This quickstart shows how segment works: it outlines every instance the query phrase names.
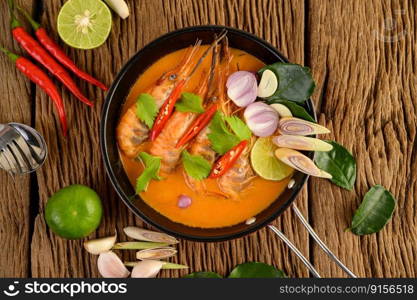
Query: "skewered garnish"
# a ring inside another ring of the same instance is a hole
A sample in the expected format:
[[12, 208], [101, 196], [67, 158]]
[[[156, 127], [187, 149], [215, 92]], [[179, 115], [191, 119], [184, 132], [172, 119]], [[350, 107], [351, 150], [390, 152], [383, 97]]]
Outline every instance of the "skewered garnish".
[[269, 105], [276, 110], [281, 118], [287, 117], [291, 117], [293, 116], [289, 108], [283, 104], [277, 103]]
[[278, 148], [272, 141], [271, 137], [265, 137], [261, 138], [259, 137], [252, 148], [250, 156], [252, 166], [257, 175], [267, 180], [272, 180], [277, 181], [282, 180], [287, 177], [293, 173], [293, 169], [282, 162], [276, 158], [274, 152]]
[[276, 76], [272, 71], [267, 69], [262, 74], [262, 75], [258, 88], [258, 97], [265, 98], [272, 96], [274, 94], [278, 87], [278, 81]]
[[153, 156], [145, 152], [140, 152], [139, 156], [143, 163], [145, 167], [144, 170], [141, 175], [137, 178], [136, 187], [136, 192], [139, 193], [146, 190], [150, 181], [153, 179], [156, 180], [161, 180], [161, 176], [160, 178], [159, 174], [161, 159], [158, 157]]
[[330, 144], [319, 139], [309, 137], [289, 135], [280, 135], [275, 137], [271, 140], [279, 147], [284, 148], [289, 148], [298, 150], [311, 151], [330, 151], [334, 147]]
[[186, 195], [181, 195], [178, 197], [177, 206], [180, 208], [185, 208], [189, 207], [192, 203], [192, 198]]
[[240, 142], [240, 143], [230, 150], [228, 152], [215, 162], [211, 171], [209, 178], [218, 178], [225, 174], [234, 164], [239, 157], [247, 146], [248, 142], [247, 140], [244, 140]]
[[156, 260], [168, 258], [176, 255], [178, 251], [175, 248], [171, 247], [160, 247], [162, 248], [157, 248], [141, 250], [136, 253], [136, 258], [140, 260], [141, 260], [158, 259]]
[[186, 112], [203, 113], [204, 109], [202, 103], [202, 98], [198, 95], [191, 93], [186, 92], [181, 94], [181, 98], [180, 99], [175, 105], [176, 110], [180, 111], [181, 112]]
[[281, 118], [278, 123], [278, 130], [281, 134], [292, 135], [299, 135], [303, 136], [317, 134], [325, 134], [331, 131], [322, 126], [315, 123], [292, 117], [288, 117], [286, 118]]
[[200, 180], [207, 178], [210, 173], [211, 168], [211, 164], [205, 159], [202, 156], [198, 155], [192, 155], [186, 150], [185, 149], [182, 153], [182, 159], [184, 167], [184, 169], [189, 176], [195, 179]]
[[92, 254], [97, 255], [101, 253], [106, 252], [112, 249], [112, 248], [116, 242], [117, 236], [116, 232], [115, 235], [107, 237], [91, 240], [84, 242], [84, 246], [85, 250]]
[[145, 93], [141, 93], [138, 97], [136, 101], [136, 116], [147, 125], [148, 128], [152, 128], [155, 118], [158, 113], [158, 108], [155, 100], [154, 97], [149, 94]]
[[286, 148], [280, 148], [275, 151], [276, 157], [284, 163], [293, 168], [299, 171], [312, 176], [325, 178], [329, 179], [333, 177], [328, 173], [318, 168], [311, 159], [299, 152], [298, 151]]
[[255, 101], [257, 97], [257, 82], [256, 77], [253, 73], [246, 71], [238, 71], [229, 76], [226, 84], [228, 97], [239, 107], [245, 107]]
[[124, 228], [124, 231], [127, 236], [137, 240], [165, 243], [172, 244], [177, 244], [178, 240], [175, 238], [169, 235], [163, 233], [157, 232], [152, 231], [137, 227], [131, 226]]
[[126, 19], [129, 15], [129, 9], [125, 1], [123, 0], [104, 0], [109, 6], [112, 10], [116, 12], [122, 19]]
[[217, 104], [212, 104], [206, 111], [198, 116], [187, 131], [185, 133], [179, 140], [177, 143], [176, 148], [182, 147], [184, 145], [190, 141], [200, 133], [206, 126], [211, 120], [216, 112], [217, 108]]
[[98, 269], [100, 274], [105, 278], [124, 278], [129, 277], [130, 273], [125, 266], [118, 256], [112, 251], [107, 251], [109, 252], [104, 252], [99, 255], [97, 262]]
[[250, 129], [256, 136], [263, 137], [269, 136], [273, 134], [276, 130], [278, 125], [279, 118], [278, 114], [276, 110], [270, 106], [262, 102], [255, 102], [250, 105], [245, 109], [244, 116], [246, 123]]

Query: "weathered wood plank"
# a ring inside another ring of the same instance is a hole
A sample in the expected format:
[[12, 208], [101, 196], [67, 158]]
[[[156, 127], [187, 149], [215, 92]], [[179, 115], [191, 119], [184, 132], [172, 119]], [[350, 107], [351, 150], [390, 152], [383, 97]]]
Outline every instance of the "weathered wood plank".
[[[323, 180], [314, 179], [309, 183], [311, 217], [315, 228], [340, 258], [360, 276], [373, 277], [413, 277], [417, 276], [416, 252], [417, 208], [416, 204], [417, 186], [415, 172], [417, 161], [416, 151], [417, 93], [416, 87], [417, 79], [416, 71], [417, 61], [414, 49], [416, 42], [416, 3], [412, 1], [323, 1], [312, 0], [309, 7], [310, 62], [314, 76], [318, 81], [318, 91], [315, 98], [320, 115], [320, 121], [333, 131], [327, 138], [335, 139], [352, 151], [358, 162], [357, 180], [354, 191], [345, 191]], [[353, 214], [367, 190], [375, 184], [382, 184], [392, 192], [399, 202], [392, 220], [380, 233], [361, 238], [343, 230], [349, 226]], [[316, 246], [312, 248], [314, 262], [320, 272], [327, 276], [345, 276]]]
[[[30, 217], [29, 206], [30, 208], [29, 176], [21, 176], [14, 179], [0, 169], [0, 241], [4, 250], [0, 254], [0, 277], [27, 277], [29, 273]], [[0, 92], [2, 96], [0, 112], [0, 123], [18, 122], [31, 125], [31, 83], [16, 69], [14, 65], [2, 52], [0, 55]], [[9, 24], [10, 20], [6, 0], [0, 3], [0, 11], [2, 15], [0, 22], [3, 33], [0, 37], [0, 45], [18, 54], [24, 53], [12, 39]], [[18, 1], [21, 5], [28, 9], [32, 9], [32, 1]]]
[[[47, 228], [43, 219], [43, 209], [49, 195], [68, 184], [78, 183], [86, 184], [97, 190], [102, 197], [105, 208], [105, 218], [96, 236], [109, 235], [116, 227], [122, 238], [121, 230], [125, 225], [143, 224], [127, 210], [112, 190], [105, 174], [99, 151], [98, 138], [99, 115], [104, 96], [101, 92], [84, 84], [80, 84], [90, 97], [98, 100], [96, 107], [92, 109], [87, 108], [63, 91], [71, 127], [70, 138], [66, 141], [58, 137], [57, 123], [53, 118], [53, 107], [41, 93], [37, 98], [37, 126], [44, 135], [50, 147], [50, 158], [38, 176], [40, 187], [40, 213], [37, 219], [32, 246], [32, 275], [41, 277], [48, 276], [70, 277], [79, 276], [98, 276], [96, 268], [96, 257], [89, 256], [82, 250], [81, 241], [66, 241], [55, 236]], [[271, 42], [293, 61], [302, 63], [304, 58], [304, 1], [228, 1], [224, 0], [208, 1], [201, 0], [167, 1], [143, 0], [145, 1], [129, 1], [131, 16], [124, 22], [115, 16], [111, 36], [104, 46], [92, 51], [82, 51], [66, 48], [79, 65], [107, 83], [111, 81], [124, 62], [145, 44], [162, 34], [181, 27], [204, 24], [224, 24], [247, 30], [260, 36]], [[299, 277], [308, 275], [305, 269], [271, 233], [264, 229], [248, 237], [229, 242], [205, 244], [182, 241], [180, 245], [180, 254], [175, 260], [191, 266], [191, 271], [210, 270], [225, 274], [235, 265], [241, 262], [254, 260], [272, 263], [288, 272], [290, 276]], [[307, 234], [295, 220], [290, 212], [286, 212], [276, 223], [300, 248], [308, 256], [309, 251]], [[43, 24], [56, 35], [55, 20], [59, 9], [63, 1], [50, 1], [44, 1]], [[307, 199], [305, 190], [302, 196], [296, 202], [307, 216]], [[178, 276], [187, 273], [165, 271], [161, 276]]]

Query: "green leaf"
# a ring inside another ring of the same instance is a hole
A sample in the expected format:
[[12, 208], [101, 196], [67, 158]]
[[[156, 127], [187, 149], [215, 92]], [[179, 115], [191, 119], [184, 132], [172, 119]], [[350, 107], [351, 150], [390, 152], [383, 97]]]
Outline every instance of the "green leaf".
[[145, 167], [145, 168], [141, 175], [137, 178], [136, 187], [136, 193], [138, 194], [143, 191], [146, 191], [147, 188], [149, 183], [152, 179], [156, 180], [160, 180], [162, 179], [159, 175], [160, 166], [161, 162], [161, 158], [153, 156], [145, 152], [140, 152], [139, 156], [143, 163]]
[[279, 270], [272, 266], [264, 263], [256, 262], [251, 262], [247, 263], [244, 263], [237, 266], [233, 269], [228, 278], [287, 278], [286, 274], [281, 270]]
[[219, 112], [216, 112], [209, 126], [210, 132], [208, 135], [209, 141], [210, 139], [212, 149], [218, 153], [218, 154], [222, 155], [235, 146], [240, 142], [240, 139], [229, 131], [226, 125], [223, 114]]
[[352, 223], [350, 229], [355, 235], [364, 235], [378, 232], [382, 229], [392, 216], [396, 203], [396, 201], [390, 192], [380, 185], [376, 185], [370, 189], [365, 196], [361, 204], [353, 216]]
[[213, 272], [195, 272], [184, 276], [183, 278], [222, 278], [222, 276], [217, 273]]
[[252, 134], [249, 128], [246, 124], [246, 123], [236, 116], [226, 116], [225, 119], [227, 123], [230, 127], [234, 133], [240, 140], [240, 141], [244, 140], [248, 140], [251, 138], [251, 134]]
[[355, 159], [349, 151], [339, 144], [333, 141], [325, 141], [332, 145], [333, 149], [328, 152], [315, 152], [315, 161], [318, 167], [332, 175], [331, 181], [335, 184], [341, 187], [349, 190], [353, 189], [356, 178], [356, 163]]
[[302, 119], [312, 122], [316, 123], [316, 122], [312, 116], [307, 112], [305, 108], [298, 104], [294, 102], [286, 100], [282, 100], [275, 99], [268, 101], [268, 104], [279, 103], [285, 105], [291, 112], [293, 116]]
[[204, 109], [202, 105], [202, 101], [201, 97], [195, 94], [186, 92], [182, 93], [180, 101], [178, 101], [175, 105], [176, 109], [181, 112], [189, 112], [200, 113], [204, 112]]
[[264, 70], [268, 69], [275, 73], [278, 79], [279, 83], [277, 91], [271, 96], [267, 98], [268, 101], [277, 100], [287, 100], [296, 102], [301, 103], [305, 102], [313, 93], [315, 88], [315, 84], [313, 79], [309, 68], [297, 64], [283, 63], [278, 62], [271, 65], [266, 66], [259, 71], [260, 76]]
[[186, 150], [185, 149], [182, 153], [182, 159], [185, 171], [191, 177], [195, 179], [200, 180], [207, 178], [210, 173], [211, 169], [211, 164], [205, 159], [202, 156], [198, 155], [192, 155]]
[[155, 99], [149, 94], [143, 93], [142, 92], [137, 99], [136, 104], [136, 116], [146, 124], [148, 128], [152, 128], [155, 119], [158, 113], [158, 108]]

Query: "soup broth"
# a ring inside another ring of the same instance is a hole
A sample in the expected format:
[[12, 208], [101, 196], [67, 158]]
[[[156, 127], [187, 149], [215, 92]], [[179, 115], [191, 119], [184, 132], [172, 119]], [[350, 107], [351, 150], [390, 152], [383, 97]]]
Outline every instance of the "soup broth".
[[[173, 221], [194, 227], [207, 228], [214, 228], [230, 226], [243, 222], [264, 210], [280, 195], [287, 185], [290, 178], [279, 181], [268, 181], [257, 176], [246, 189], [239, 194], [237, 199], [229, 199], [211, 194], [197, 193], [189, 188], [184, 179], [182, 164], [181, 163], [173, 173], [168, 174], [163, 173], [159, 174], [165, 179], [158, 181], [152, 179], [146, 191], [140, 194], [141, 198], [152, 208]], [[182, 59], [186, 49], [181, 49], [165, 56], [149, 67], [139, 78], [132, 89], [123, 108], [122, 113], [135, 102], [139, 94], [144, 92], [165, 72], [173, 68]], [[231, 48], [233, 59], [231, 63], [231, 71], [243, 70], [256, 72], [265, 65], [259, 59], [243, 51]], [[138, 160], [129, 158], [120, 152], [121, 159], [125, 170], [134, 187], [137, 178], [143, 170], [143, 166]], [[210, 68], [210, 54], [202, 64], [187, 84], [184, 91], [191, 92], [198, 86], [201, 72]], [[179, 195], [186, 195], [192, 198], [192, 204], [187, 208], [178, 208], [177, 203]], [[204, 179], [208, 191], [220, 192], [215, 179]], [[149, 142], [142, 144], [143, 152], [149, 149]]]

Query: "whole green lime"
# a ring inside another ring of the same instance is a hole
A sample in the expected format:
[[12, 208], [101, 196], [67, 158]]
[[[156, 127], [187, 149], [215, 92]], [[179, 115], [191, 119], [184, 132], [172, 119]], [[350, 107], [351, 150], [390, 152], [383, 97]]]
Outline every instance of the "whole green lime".
[[100, 224], [103, 212], [101, 200], [96, 192], [87, 186], [76, 184], [78, 185], [71, 185], [60, 190], [53, 195], [47, 202], [45, 210], [45, 219], [50, 229], [58, 235], [64, 238], [71, 239], [78, 239], [87, 236], [95, 230]]

